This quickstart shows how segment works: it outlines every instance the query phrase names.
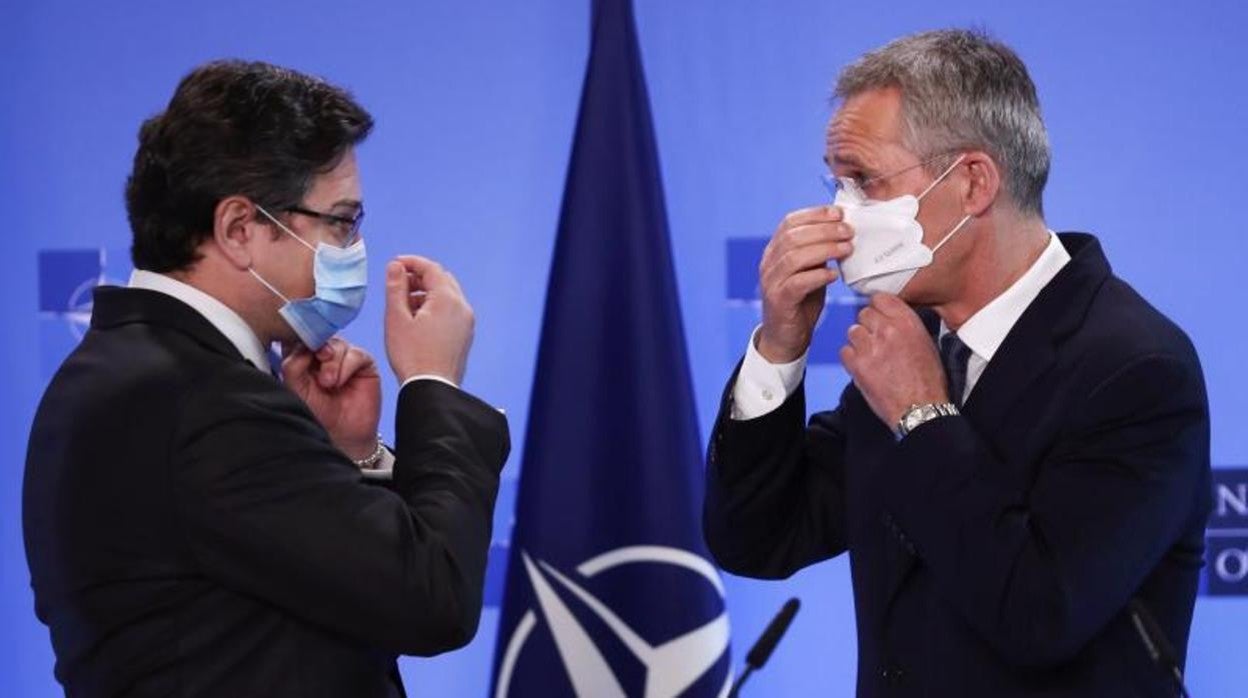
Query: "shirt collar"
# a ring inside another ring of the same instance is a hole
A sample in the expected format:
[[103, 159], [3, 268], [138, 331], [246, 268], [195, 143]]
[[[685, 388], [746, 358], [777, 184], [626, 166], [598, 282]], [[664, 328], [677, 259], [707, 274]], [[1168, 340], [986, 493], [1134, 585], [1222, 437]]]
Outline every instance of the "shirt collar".
[[137, 269], [132, 272], [128, 285], [132, 288], [144, 289], [165, 294], [185, 303], [199, 313], [234, 345], [242, 356], [259, 369], [267, 372], [269, 368], [268, 352], [251, 327], [235, 312], [219, 300], [195, 287], [163, 274]]
[[[1072, 258], [1054, 233], [1049, 231], [1050, 239], [1042, 253], [1027, 271], [1008, 288], [973, 315], [956, 331], [957, 337], [984, 361], [990, 361], [1017, 321], [1044, 288]], [[949, 330], [942, 320], [940, 332], [942, 338]]]

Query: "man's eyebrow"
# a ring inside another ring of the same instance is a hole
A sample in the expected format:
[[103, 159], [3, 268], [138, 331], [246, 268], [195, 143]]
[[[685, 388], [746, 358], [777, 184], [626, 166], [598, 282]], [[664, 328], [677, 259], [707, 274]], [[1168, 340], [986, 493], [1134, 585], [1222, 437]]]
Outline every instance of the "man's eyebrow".
[[358, 210], [362, 208], [363, 204], [361, 201], [353, 199], [340, 199], [331, 205], [331, 209], [335, 209], [344, 207]]
[[825, 162], [831, 168], [835, 170], [837, 167], [859, 169], [860, 170], [871, 170], [874, 169], [865, 164], [861, 158], [851, 153], [842, 153], [840, 154], [834, 154], [830, 161], [825, 155]]

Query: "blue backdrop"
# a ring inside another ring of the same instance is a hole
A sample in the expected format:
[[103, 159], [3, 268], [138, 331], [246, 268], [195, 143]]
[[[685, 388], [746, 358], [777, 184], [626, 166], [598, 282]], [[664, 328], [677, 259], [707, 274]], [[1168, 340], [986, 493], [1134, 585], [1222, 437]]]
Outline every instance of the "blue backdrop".
[[[129, 271], [122, 191], [141, 119], [162, 108], [182, 74], [205, 59], [230, 56], [263, 59], [319, 74], [349, 87], [377, 118], [378, 129], [360, 153], [368, 204], [370, 252], [379, 259], [403, 251], [432, 255], [456, 272], [478, 312], [478, 332], [466, 386], [509, 411], [515, 442], [495, 526], [501, 543], [509, 529], [549, 263], [588, 42], [587, 0], [372, 2], [89, 3], [48, 0], [5, 3], [5, 40], [0, 47], [0, 180], [7, 270], [1, 274], [0, 529], [0, 696], [56, 696], [46, 630], [34, 619], [20, 532], [20, 484], [28, 427], [44, 383], [81, 328], [87, 289], [98, 279], [124, 280]], [[1217, 549], [1248, 549], [1248, 503], [1241, 501], [1248, 458], [1248, 363], [1242, 292], [1248, 233], [1241, 219], [1248, 105], [1248, 9], [1238, 2], [893, 2], [886, 8], [867, 3], [635, 0], [663, 173], [699, 418], [704, 431], [713, 419], [719, 392], [757, 317], [751, 277], [760, 243], [787, 210], [826, 200], [819, 182], [827, 95], [839, 66], [897, 35], [932, 27], [982, 25], [1020, 51], [1038, 85], [1055, 157], [1045, 205], [1051, 227], [1097, 232], [1116, 270], [1192, 335], [1206, 368], [1213, 419], [1213, 458], [1227, 483]], [[852, 695], [855, 647], [847, 568], [843, 559], [817, 566], [782, 582], [726, 581], [737, 659], [785, 597], [801, 595], [805, 608], [754, 690], [766, 695]], [[1248, 683], [1246, 554], [1223, 559], [1224, 578], [1198, 601], [1189, 656], [1189, 682], [1195, 695], [1238, 695]], [[498, 611], [490, 607], [472, 646], [451, 656], [401, 663], [415, 695], [484, 696], [487, 689]], [[827, 406], [847, 380], [838, 365], [823, 362], [811, 370], [812, 407]], [[381, 356], [381, 304], [374, 298], [348, 336]], [[837, 321], [831, 317], [820, 341], [834, 345]]]

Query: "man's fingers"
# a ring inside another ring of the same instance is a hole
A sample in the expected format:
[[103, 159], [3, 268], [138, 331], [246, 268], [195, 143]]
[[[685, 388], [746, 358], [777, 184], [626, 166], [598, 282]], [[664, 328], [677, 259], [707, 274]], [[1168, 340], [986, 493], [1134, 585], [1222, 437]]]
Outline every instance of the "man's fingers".
[[425, 304], [428, 298], [427, 292], [421, 291], [412, 291], [408, 293], [407, 299], [408, 307], [411, 313], [414, 314]]
[[288, 351], [281, 364], [281, 370], [283, 374], [288, 380], [298, 376], [306, 375], [309, 372], [313, 358], [312, 353], [300, 344], [298, 346]]
[[387, 316], [402, 317], [409, 317], [414, 310], [411, 306], [409, 299], [412, 293], [409, 277], [409, 273], [403, 263], [397, 259], [389, 262], [386, 267], [386, 310]]
[[440, 269], [440, 265], [428, 258], [417, 255], [398, 255], [392, 260], [402, 266], [407, 273], [415, 275], [420, 275], [436, 269]]
[[875, 309], [882, 314], [889, 317], [897, 317], [909, 314], [913, 314], [913, 310], [902, 300], [898, 297], [892, 294], [886, 293], [876, 293], [871, 298], [869, 306]]
[[407, 274], [410, 288], [416, 290], [431, 290], [441, 287], [450, 287], [459, 290], [458, 284], [452, 276], [438, 263], [427, 258], [415, 255], [398, 255], [394, 261], [399, 263]]
[[339, 338], [334, 338], [317, 353], [316, 380], [318, 385], [327, 390], [340, 388], [358, 375], [376, 374], [375, 364], [371, 356], [363, 350], [350, 344]]
[[838, 275], [837, 270], [824, 267], [818, 267], [789, 276], [777, 288], [778, 301], [785, 304], [798, 304], [811, 293], [822, 289], [835, 281]]
[[842, 222], [822, 223], [807, 224], [788, 229], [781, 234], [781, 238], [786, 242], [794, 246], [831, 242], [839, 242], [852, 240], [854, 234], [851, 226]]
[[317, 383], [322, 387], [327, 389], [335, 387], [339, 384], [339, 376], [343, 362], [350, 346], [342, 339], [336, 337], [331, 339], [315, 353], [318, 364], [316, 370]]
[[851, 376], [855, 376], [857, 372], [857, 353], [853, 346], [849, 345], [845, 345], [840, 350], [839, 355], [841, 360], [841, 364]]
[[884, 316], [872, 306], [868, 305], [861, 310], [857, 318], [857, 323], [871, 332], [875, 332], [884, 319]]
[[331, 337], [322, 347], [315, 352], [316, 357], [322, 364], [338, 360], [345, 354], [350, 345], [339, 337]]
[[853, 238], [852, 228], [842, 223], [799, 226], [791, 229], [782, 229], [769, 241], [760, 264], [760, 268], [771, 266], [777, 261], [793, 251], [807, 247], [832, 243], [850, 243]]
[[826, 266], [830, 262], [842, 259], [852, 251], [852, 243], [846, 242], [814, 244], [790, 250], [782, 256], [776, 259], [772, 267], [767, 270], [767, 275], [784, 277], [809, 269]]
[[833, 223], [843, 220], [843, 212], [839, 207], [830, 205], [823, 205], [793, 211], [786, 215], [782, 222], [781, 226], [790, 228], [813, 223]]
[[377, 374], [374, 360], [368, 353], [357, 347], [351, 346], [339, 363], [334, 387], [341, 387], [357, 377]]
[[869, 339], [870, 333], [866, 328], [859, 324], [853, 324], [848, 328], [847, 337], [850, 346], [857, 350], [861, 350]]

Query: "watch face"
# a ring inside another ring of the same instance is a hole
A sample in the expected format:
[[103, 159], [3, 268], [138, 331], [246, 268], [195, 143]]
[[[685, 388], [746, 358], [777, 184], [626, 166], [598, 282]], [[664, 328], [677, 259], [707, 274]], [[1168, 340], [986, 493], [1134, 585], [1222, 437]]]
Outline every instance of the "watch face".
[[902, 421], [905, 431], [908, 432], [917, 426], [921, 422], [923, 411], [921, 408], [915, 408], [909, 412], [904, 416]]
[[904, 432], [908, 433], [921, 424], [929, 420], [937, 414], [933, 405], [922, 405], [912, 409], [903, 416], [902, 423]]

